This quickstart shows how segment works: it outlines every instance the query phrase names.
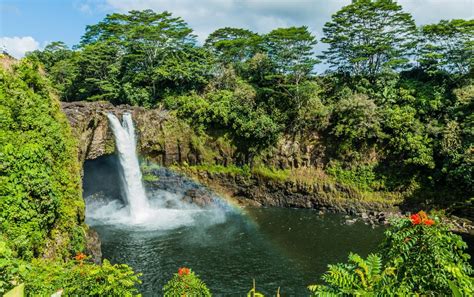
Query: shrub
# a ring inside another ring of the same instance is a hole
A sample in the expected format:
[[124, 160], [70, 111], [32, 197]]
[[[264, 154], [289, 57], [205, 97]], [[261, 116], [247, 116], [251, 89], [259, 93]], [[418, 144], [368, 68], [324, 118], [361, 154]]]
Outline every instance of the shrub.
[[139, 294], [135, 285], [140, 283], [139, 274], [135, 274], [129, 266], [121, 264], [112, 265], [105, 259], [102, 265], [96, 265], [88, 261], [87, 256], [79, 252], [73, 259], [66, 261], [42, 259], [35, 259], [31, 262], [15, 258], [15, 252], [11, 249], [6, 241], [0, 240], [0, 295], [11, 289], [16, 285], [21, 283], [25, 283], [25, 293], [29, 296], [48, 296], [62, 289], [64, 295], [71, 296], [133, 296]]
[[26, 275], [24, 281], [26, 286], [25, 290], [27, 294], [33, 293], [37, 295], [49, 296], [59, 290], [62, 290], [65, 296], [136, 296], [140, 294], [134, 285], [140, 284], [139, 275], [134, 273], [132, 269], [128, 266], [123, 264], [118, 264], [112, 265], [109, 261], [104, 260], [102, 265], [89, 264], [85, 259], [79, 259], [65, 262], [54, 262], [42, 259], [35, 259], [32, 263], [30, 271]]
[[349, 263], [341, 263], [333, 265], [329, 265], [329, 271], [321, 277], [328, 285], [313, 285], [308, 287], [311, 292], [316, 296], [325, 295], [333, 296], [340, 295], [356, 295], [354, 296], [370, 295], [385, 288], [389, 288], [394, 279], [394, 269], [390, 267], [383, 268], [381, 256], [377, 254], [370, 254], [365, 260], [356, 254], [351, 253], [348, 258]]
[[392, 222], [392, 226], [385, 232], [385, 239], [379, 254], [372, 254], [365, 260], [354, 254], [349, 255], [349, 263], [329, 265], [329, 271], [322, 277], [327, 285], [316, 285], [308, 287], [314, 296], [325, 295], [407, 295], [460, 295], [473, 296], [474, 288], [472, 275], [473, 271], [468, 262], [469, 256], [463, 252], [467, 247], [466, 243], [462, 241], [461, 237], [450, 232], [447, 227], [436, 220], [430, 218], [422, 211], [407, 218], [399, 219]]
[[447, 226], [430, 218], [422, 211], [410, 217], [394, 221], [391, 228], [385, 232], [385, 240], [382, 247], [382, 254], [387, 265], [395, 268], [397, 280], [397, 286], [422, 294], [451, 294], [451, 284], [455, 285], [461, 291], [468, 296], [472, 296], [474, 292], [472, 273], [472, 268], [468, 262], [470, 255], [463, 253], [467, 246], [460, 236], [449, 231]]
[[164, 296], [174, 297], [175, 296], [200, 296], [204, 297], [207, 296], [211, 296], [211, 293], [204, 282], [202, 282], [196, 274], [188, 268], [184, 267], [183, 268], [179, 268], [178, 272], [174, 274], [173, 278], [163, 287]]

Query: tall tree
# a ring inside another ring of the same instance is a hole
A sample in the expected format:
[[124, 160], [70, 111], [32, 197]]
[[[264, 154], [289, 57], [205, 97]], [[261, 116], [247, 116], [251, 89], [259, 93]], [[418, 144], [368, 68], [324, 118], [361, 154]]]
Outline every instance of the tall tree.
[[77, 60], [77, 75], [70, 91], [74, 94], [73, 100], [86, 100], [90, 101], [105, 100], [110, 101], [115, 103], [119, 103], [120, 91], [120, 83], [119, 79], [121, 62], [122, 58], [119, 52], [119, 49], [108, 42], [100, 42], [89, 44], [83, 47]]
[[392, 69], [406, 65], [409, 60], [410, 49], [416, 45], [416, 26], [410, 14], [403, 12], [402, 7], [393, 0], [356, 0], [344, 7], [332, 16], [332, 20], [326, 23], [323, 29], [324, 35], [322, 42], [329, 44], [329, 48], [323, 52], [323, 57], [330, 67], [340, 72], [348, 72], [355, 75], [364, 75], [373, 76], [380, 73], [385, 69]]
[[120, 79], [128, 83], [126, 94], [132, 94], [136, 92], [142, 94], [148, 93], [151, 98], [147, 100], [141, 99], [131, 101], [144, 103], [148, 105], [152, 104], [161, 96], [169, 92], [180, 89], [187, 90], [200, 87], [206, 84], [209, 61], [209, 55], [196, 47], [196, 39], [188, 25], [180, 17], [173, 17], [170, 12], [156, 13], [151, 10], [131, 11], [127, 14], [120, 14], [116, 13], [109, 15], [102, 21], [95, 25], [88, 26], [81, 42], [82, 47], [89, 45], [107, 42], [109, 46], [116, 47], [119, 55], [123, 57], [120, 69]]
[[67, 101], [74, 98], [69, 98], [69, 91], [77, 73], [76, 61], [78, 53], [72, 50], [63, 42], [59, 41], [49, 43], [43, 50], [36, 50], [27, 54], [28, 57], [38, 60], [42, 63], [48, 75], [54, 82], [56, 87], [60, 92], [62, 96], [62, 100]]
[[210, 34], [206, 40], [205, 47], [209, 48], [218, 58], [219, 61], [224, 64], [237, 64], [245, 62], [254, 56], [259, 50], [262, 38], [258, 34], [246, 29], [225, 27], [217, 30]]
[[278, 28], [265, 35], [265, 45], [269, 59], [273, 65], [274, 75], [277, 86], [277, 92], [280, 92], [278, 100], [283, 102], [282, 98], [288, 98], [287, 102], [280, 107], [284, 110], [286, 109], [290, 110], [289, 115], [290, 121], [293, 121], [298, 111], [306, 101], [312, 91], [312, 87], [305, 83], [308, 79], [313, 71], [314, 67], [319, 61], [315, 58], [313, 48], [317, 42], [315, 37], [311, 33], [306, 26], [298, 27]]
[[33, 57], [37, 59], [44, 65], [46, 69], [50, 69], [54, 64], [62, 60], [70, 58], [73, 53], [64, 42], [60, 41], [55, 41], [50, 43], [42, 50], [36, 50], [32, 52], [27, 53], [28, 56]]
[[452, 72], [464, 74], [469, 72], [472, 68], [474, 64], [474, 20], [468, 20], [456, 19], [451, 21], [443, 20], [436, 24], [426, 25], [421, 28], [423, 39], [419, 61], [422, 67], [427, 69], [428, 71], [445, 70]]
[[296, 81], [298, 81], [307, 76], [313, 71], [314, 65], [319, 62], [314, 56], [313, 48], [317, 43], [316, 39], [311, 33], [305, 25], [301, 27], [278, 28], [272, 31], [265, 36], [267, 50], [269, 57], [275, 62], [278, 73], [289, 75]]

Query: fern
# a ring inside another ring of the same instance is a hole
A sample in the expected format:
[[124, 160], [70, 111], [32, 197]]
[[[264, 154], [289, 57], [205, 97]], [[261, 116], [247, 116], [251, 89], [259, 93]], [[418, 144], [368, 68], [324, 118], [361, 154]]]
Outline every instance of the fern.
[[342, 295], [367, 296], [375, 295], [376, 289], [384, 283], [388, 283], [386, 279], [393, 276], [393, 269], [387, 269], [382, 272], [382, 260], [380, 255], [372, 254], [365, 259], [356, 254], [351, 253], [348, 258], [348, 264], [343, 264], [329, 265], [329, 271], [321, 277], [328, 285], [313, 285], [307, 288], [316, 296], [338, 296]]

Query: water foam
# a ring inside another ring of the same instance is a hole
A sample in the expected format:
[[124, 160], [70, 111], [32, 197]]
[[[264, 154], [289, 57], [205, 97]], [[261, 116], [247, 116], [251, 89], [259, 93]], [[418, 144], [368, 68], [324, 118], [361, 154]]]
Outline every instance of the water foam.
[[122, 228], [130, 228], [136, 230], [169, 230], [198, 223], [208, 225], [225, 222], [225, 211], [221, 208], [202, 208], [182, 201], [183, 193], [173, 193], [163, 190], [158, 190], [147, 194], [142, 182], [142, 176], [136, 151], [136, 140], [133, 121], [130, 113], [124, 113], [122, 124], [114, 114], [107, 114], [114, 135], [121, 168], [121, 178], [123, 195], [126, 199], [125, 203], [115, 197], [100, 197], [96, 195], [86, 198], [86, 215], [89, 225], [112, 225]]

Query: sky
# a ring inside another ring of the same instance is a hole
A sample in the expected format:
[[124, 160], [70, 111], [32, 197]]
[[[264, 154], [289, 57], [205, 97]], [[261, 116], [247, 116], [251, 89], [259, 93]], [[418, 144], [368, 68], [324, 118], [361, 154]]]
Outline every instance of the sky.
[[[351, 2], [350, 0], [73, 0], [69, 1], [65, 0], [0, 0], [0, 50], [5, 50], [16, 58], [24, 56], [25, 52], [43, 48], [52, 41], [64, 41], [67, 45], [72, 46], [78, 43], [85, 30], [86, 25], [92, 25], [103, 19], [107, 14], [116, 12], [124, 13], [130, 10], [152, 9], [158, 12], [166, 10], [172, 12], [176, 16], [182, 17], [194, 30], [200, 44], [204, 41], [208, 34], [219, 28], [226, 27], [235, 27], [246, 28], [259, 33], [267, 33], [273, 29], [280, 27], [307, 25], [319, 40], [322, 36], [322, 28], [325, 22], [329, 21], [332, 14]], [[474, 19], [474, 0], [399, 0], [405, 11], [411, 13], [418, 25], [437, 22], [442, 19], [452, 19], [456, 18], [469, 19]], [[320, 44], [315, 47], [316, 52], [321, 51], [325, 46]]]

